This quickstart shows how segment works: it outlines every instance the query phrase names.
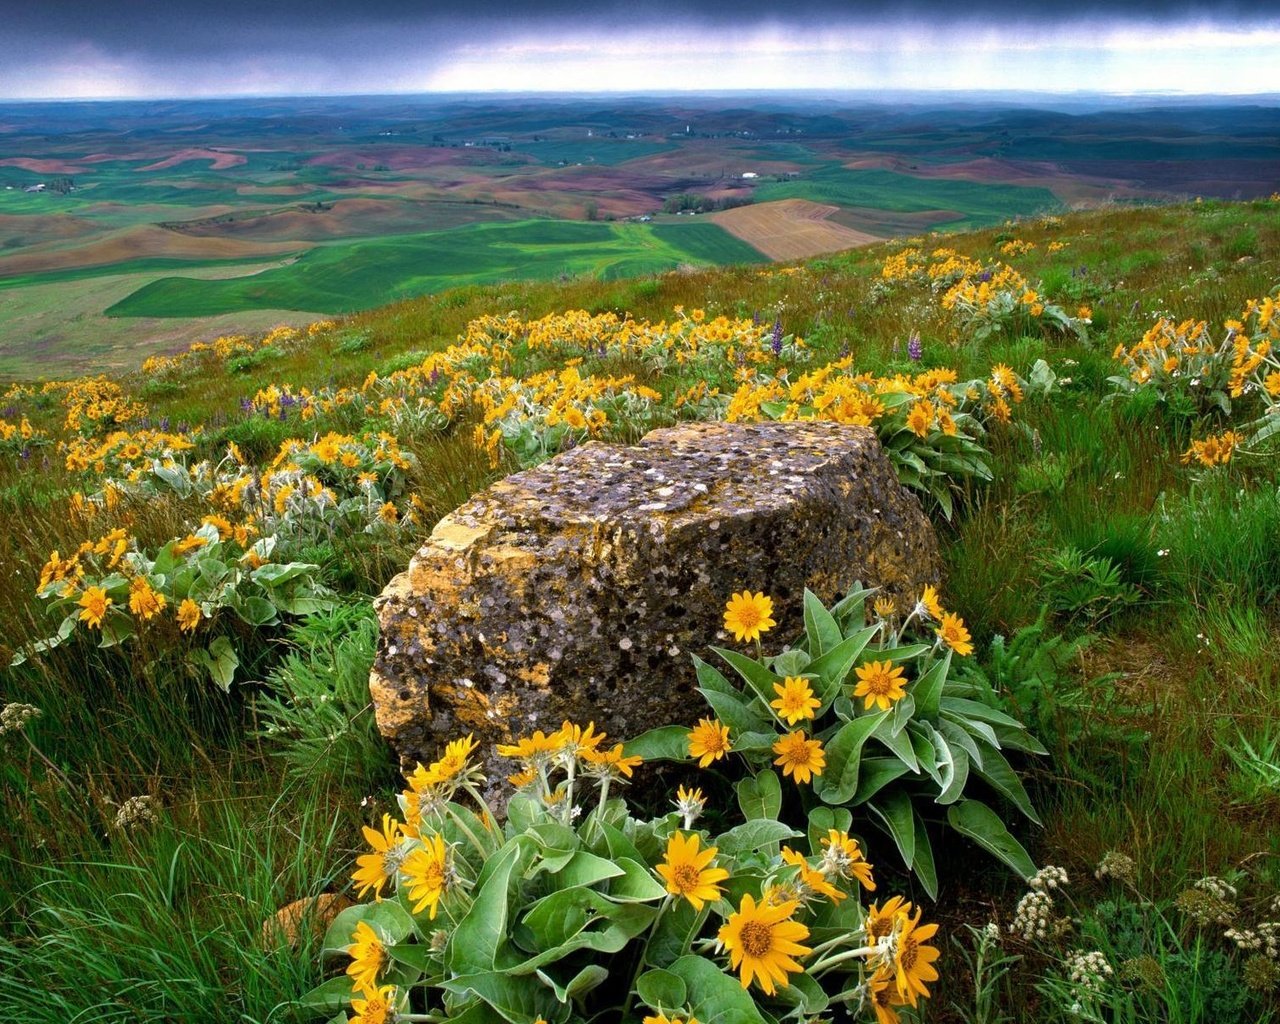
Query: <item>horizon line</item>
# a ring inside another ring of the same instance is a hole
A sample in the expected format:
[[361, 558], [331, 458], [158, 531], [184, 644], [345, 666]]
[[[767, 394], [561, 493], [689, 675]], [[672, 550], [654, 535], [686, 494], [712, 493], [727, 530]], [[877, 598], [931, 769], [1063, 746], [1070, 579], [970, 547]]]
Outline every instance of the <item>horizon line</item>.
[[662, 98], [739, 96], [870, 97], [951, 96], [992, 97], [1038, 97], [1068, 99], [1175, 100], [1218, 99], [1280, 103], [1280, 92], [1207, 92], [1158, 89], [1129, 91], [1028, 89], [1009, 88], [975, 89], [962, 87], [876, 88], [863, 87], [849, 88], [808, 87], [787, 89], [750, 88], [633, 90], [629, 89], [560, 90], [491, 89], [466, 91], [421, 89], [368, 92], [234, 92], [187, 95], [180, 94], [145, 96], [119, 94], [88, 97], [80, 96], [0, 97], [0, 104], [29, 105], [64, 103], [113, 103], [188, 102], [235, 100], [426, 98]]

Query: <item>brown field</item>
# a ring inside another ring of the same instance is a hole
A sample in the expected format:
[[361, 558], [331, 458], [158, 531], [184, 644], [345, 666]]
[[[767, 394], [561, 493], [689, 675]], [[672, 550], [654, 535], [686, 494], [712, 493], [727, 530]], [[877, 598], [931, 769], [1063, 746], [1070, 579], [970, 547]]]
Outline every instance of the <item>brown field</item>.
[[20, 215], [0, 214], [0, 251], [55, 240], [64, 240], [94, 233], [98, 228], [82, 219], [54, 214], [44, 215]]
[[199, 260], [278, 256], [291, 253], [310, 246], [304, 242], [254, 242], [223, 238], [197, 238], [150, 225], [122, 229], [114, 234], [69, 249], [48, 247], [44, 245], [27, 247], [20, 253], [0, 258], [0, 277], [90, 266], [108, 265], [127, 260], [151, 257]]
[[44, 174], [68, 175], [78, 173], [81, 169], [73, 163], [57, 160], [14, 157], [10, 158], [0, 159], [0, 167], [8, 166], [15, 167], [35, 173]]
[[982, 157], [962, 162], [937, 165], [918, 164], [898, 156], [876, 154], [844, 162], [845, 167], [856, 170], [881, 169], [923, 178], [961, 180], [987, 184], [994, 183], [1047, 188], [1067, 204], [1091, 204], [1114, 199], [1152, 198], [1158, 193], [1136, 187], [1133, 182], [1100, 175], [1091, 176], [1069, 171], [1052, 162], [1011, 161], [990, 157]]
[[167, 158], [139, 168], [135, 168], [136, 171], [154, 171], [168, 169], [190, 161], [211, 161], [210, 170], [223, 170], [246, 164], [248, 158], [236, 153], [198, 148], [187, 148], [177, 152]]
[[839, 208], [800, 199], [789, 199], [736, 208], [708, 215], [710, 220], [775, 260], [793, 260], [869, 244], [883, 239], [877, 236], [845, 226], [829, 219]]

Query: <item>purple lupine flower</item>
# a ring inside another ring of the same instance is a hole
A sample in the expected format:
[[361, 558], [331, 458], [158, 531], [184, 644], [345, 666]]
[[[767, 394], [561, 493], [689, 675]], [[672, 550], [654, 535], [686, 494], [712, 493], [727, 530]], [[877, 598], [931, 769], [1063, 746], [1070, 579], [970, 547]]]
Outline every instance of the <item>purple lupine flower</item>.
[[169, 432], [170, 421], [168, 416], [161, 418], [159, 426], [161, 432]]
[[16, 416], [18, 412], [17, 406], [11, 405], [6, 407], [0, 415], [6, 418], [12, 418]]
[[919, 333], [913, 331], [909, 338], [907, 346], [907, 353], [910, 360], [914, 362], [920, 362], [923, 352], [923, 345]]
[[240, 400], [240, 407], [243, 413], [251, 413], [254, 409], [254, 405], [251, 399], [247, 397], [242, 397]]
[[990, 281], [992, 277], [992, 273], [988, 270], [983, 270], [979, 276], [979, 280], [984, 283]]
[[29, 447], [24, 447], [19, 454], [21, 459], [25, 461], [29, 460], [31, 456], [31, 451]]
[[758, 327], [760, 324], [762, 319], [759, 311], [753, 311], [752, 318], [753, 327], [754, 326]]
[[780, 356], [782, 351], [783, 343], [783, 329], [780, 317], [775, 319], [775, 321], [772, 332], [772, 351], [775, 356]]
[[429, 383], [432, 387], [436, 384], [440, 376], [440, 372], [438, 368], [433, 368], [429, 376]]

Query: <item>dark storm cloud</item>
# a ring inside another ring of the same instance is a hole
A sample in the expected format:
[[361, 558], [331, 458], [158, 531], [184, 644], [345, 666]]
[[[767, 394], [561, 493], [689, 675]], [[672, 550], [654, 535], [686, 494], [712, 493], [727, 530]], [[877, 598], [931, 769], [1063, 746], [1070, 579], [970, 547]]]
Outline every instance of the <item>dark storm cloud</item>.
[[1162, 23], [1209, 22], [1222, 25], [1273, 23], [1280, 19], [1275, 0], [1237, 0], [1231, 3], [1197, 3], [1184, 0], [1046, 0], [971, 0], [965, 4], [949, 0], [786, 0], [702, 0], [696, 3], [605, 1], [585, 4], [580, 0], [464, 0], [456, 4], [425, 3], [420, 0], [380, 0], [376, 3], [293, 0], [234, 0], [206, 4], [191, 0], [130, 0], [124, 3], [64, 3], [17, 5], [5, 18], [5, 28], [15, 35], [47, 40], [72, 39], [128, 50], [199, 43], [218, 48], [268, 41], [286, 45], [353, 29], [375, 35], [387, 30], [433, 29], [452, 39], [467, 34], [469, 27], [503, 34], [584, 24], [624, 26], [691, 23], [739, 25], [764, 21], [796, 26], [811, 24], [930, 22], [962, 23], [983, 21], [1042, 24], [1098, 19]]
[[[882, 52], [940, 32], [952, 43], [997, 32], [1006, 39], [1055, 46], [1064, 33], [1088, 46], [1098, 28], [1138, 28], [1141, 40], [1188, 28], [1280, 30], [1276, 0], [1239, 0], [1227, 4], [1164, 0], [717, 0], [676, 3], [671, 0], [455, 0], [450, 4], [417, 0], [223, 0], [123, 0], [119, 2], [35, 2], [10, 2], [0, 20], [0, 95], [161, 95], [291, 91], [397, 91], [421, 89], [459, 57], [482, 51], [492, 62], [509, 43], [518, 49], [538, 40], [554, 44], [594, 35], [593, 46], [622, 39], [629, 33], [649, 33], [640, 54], [653, 58], [666, 51], [660, 39], [705, 41], [732, 47], [756, 31], [801, 41], [844, 32], [854, 50], [859, 38], [876, 38]], [[487, 89], [485, 73], [477, 72], [466, 87]]]

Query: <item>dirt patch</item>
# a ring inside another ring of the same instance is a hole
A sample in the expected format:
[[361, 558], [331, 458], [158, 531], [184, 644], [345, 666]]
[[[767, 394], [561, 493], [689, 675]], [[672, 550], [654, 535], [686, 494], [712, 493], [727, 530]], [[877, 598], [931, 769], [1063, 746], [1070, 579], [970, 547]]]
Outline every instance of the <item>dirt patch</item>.
[[7, 166], [15, 167], [35, 173], [46, 174], [71, 175], [78, 173], [83, 169], [75, 164], [58, 160], [37, 159], [20, 157], [0, 159], [0, 167]]
[[223, 170], [242, 165], [247, 163], [247, 158], [240, 154], [200, 148], [190, 148], [181, 150], [167, 158], [140, 168], [134, 168], [138, 171], [154, 171], [168, 169], [190, 161], [211, 161], [211, 170]]
[[128, 229], [101, 239], [66, 249], [37, 247], [0, 259], [0, 277], [6, 276], [113, 264], [121, 261], [146, 258], [200, 259], [234, 259], [280, 255], [308, 247], [305, 242], [257, 242], [225, 238], [199, 238], [168, 231], [153, 224]]
[[801, 199], [789, 199], [740, 207], [710, 215], [712, 221], [773, 259], [786, 260], [798, 259], [874, 243], [883, 238], [834, 222], [828, 218], [839, 210], [836, 206], [821, 204]]

